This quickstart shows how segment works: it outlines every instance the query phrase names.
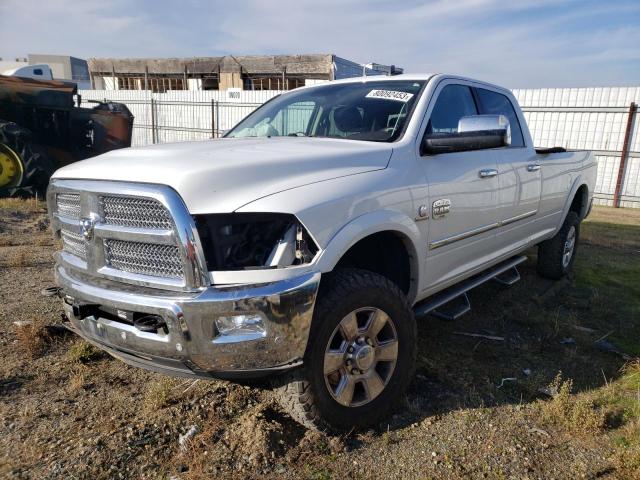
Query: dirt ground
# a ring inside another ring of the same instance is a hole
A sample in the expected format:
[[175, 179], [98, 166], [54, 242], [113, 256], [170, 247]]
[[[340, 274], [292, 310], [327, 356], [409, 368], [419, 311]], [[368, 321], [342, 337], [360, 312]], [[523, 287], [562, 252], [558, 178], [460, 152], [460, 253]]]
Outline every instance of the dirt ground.
[[[419, 320], [419, 353], [416, 377], [393, 417], [373, 430], [332, 437], [302, 429], [272, 403], [268, 390], [218, 381], [182, 381], [132, 368], [100, 352], [62, 329], [60, 302], [40, 296], [40, 289], [52, 285], [52, 252], [57, 248], [50, 234], [43, 206], [32, 201], [2, 201], [0, 205], [0, 478], [307, 478], [311, 479], [354, 478], [640, 478], [640, 364], [632, 359], [640, 355], [640, 211], [597, 208], [583, 225], [582, 241], [572, 277], [556, 283], [540, 279], [535, 272], [535, 250], [521, 270], [522, 280], [509, 289], [490, 283], [471, 292], [472, 312], [451, 324], [427, 317]], [[501, 338], [493, 339], [464, 335], [469, 333]]]

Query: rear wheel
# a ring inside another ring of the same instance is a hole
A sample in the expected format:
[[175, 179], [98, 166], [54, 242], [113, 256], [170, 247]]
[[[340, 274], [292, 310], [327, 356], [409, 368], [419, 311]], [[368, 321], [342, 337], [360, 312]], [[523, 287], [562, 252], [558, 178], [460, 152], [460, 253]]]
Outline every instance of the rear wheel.
[[568, 273], [572, 266], [577, 252], [580, 229], [580, 220], [576, 212], [570, 211], [567, 215], [561, 228], [555, 236], [539, 245], [537, 270], [540, 275], [546, 278], [555, 279], [559, 279]]
[[0, 122], [0, 196], [21, 197], [26, 197], [38, 194], [44, 197], [49, 180], [55, 169], [55, 164], [49, 157], [44, 148], [32, 142], [30, 131], [12, 122]]
[[412, 311], [405, 297], [397, 286], [384, 277], [364, 270], [346, 269], [335, 272], [323, 279], [324, 284], [317, 301], [304, 367], [277, 380], [276, 396], [279, 402], [297, 421], [310, 428], [335, 431], [374, 425], [385, 417], [402, 394], [411, 378], [415, 361], [416, 343], [416, 326]]

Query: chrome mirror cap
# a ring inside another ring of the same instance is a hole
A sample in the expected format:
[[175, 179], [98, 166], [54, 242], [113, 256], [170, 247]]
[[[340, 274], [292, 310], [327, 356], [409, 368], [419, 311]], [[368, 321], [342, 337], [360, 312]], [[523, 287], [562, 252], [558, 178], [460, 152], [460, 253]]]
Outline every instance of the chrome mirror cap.
[[511, 145], [511, 132], [509, 120], [503, 115], [476, 115], [472, 116], [465, 116], [460, 119], [458, 125], [458, 133], [468, 132], [489, 131], [504, 130], [504, 145], [507, 146]]

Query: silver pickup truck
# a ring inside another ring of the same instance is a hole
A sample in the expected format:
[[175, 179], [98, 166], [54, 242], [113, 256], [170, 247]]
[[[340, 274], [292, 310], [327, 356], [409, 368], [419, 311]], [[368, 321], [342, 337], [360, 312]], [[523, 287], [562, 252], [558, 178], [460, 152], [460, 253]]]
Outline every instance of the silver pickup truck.
[[232, 379], [272, 375], [278, 399], [299, 422], [319, 428], [336, 429], [369, 426], [383, 419], [411, 380], [416, 352], [416, 319], [431, 314], [451, 321], [470, 309], [466, 291], [492, 278], [508, 285], [519, 279], [516, 266], [525, 259], [522, 252], [537, 244], [539, 274], [554, 279], [566, 274], [575, 258], [581, 223], [591, 208], [597, 165], [592, 153], [559, 149], [536, 150], [517, 102], [508, 90], [470, 79], [442, 74], [360, 78], [293, 90], [264, 104], [221, 139], [119, 150], [57, 170], [47, 192], [53, 232], [62, 240], [63, 249], [56, 254], [55, 277], [71, 329], [126, 363], [172, 375]]

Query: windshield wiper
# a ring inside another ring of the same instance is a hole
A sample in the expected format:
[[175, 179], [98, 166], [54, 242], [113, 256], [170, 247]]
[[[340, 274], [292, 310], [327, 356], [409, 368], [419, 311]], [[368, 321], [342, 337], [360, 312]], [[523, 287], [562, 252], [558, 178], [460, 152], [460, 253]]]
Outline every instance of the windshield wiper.
[[310, 136], [303, 132], [294, 132], [296, 133], [291, 133], [286, 136], [303, 137], [308, 137]]

